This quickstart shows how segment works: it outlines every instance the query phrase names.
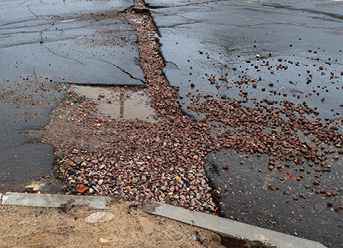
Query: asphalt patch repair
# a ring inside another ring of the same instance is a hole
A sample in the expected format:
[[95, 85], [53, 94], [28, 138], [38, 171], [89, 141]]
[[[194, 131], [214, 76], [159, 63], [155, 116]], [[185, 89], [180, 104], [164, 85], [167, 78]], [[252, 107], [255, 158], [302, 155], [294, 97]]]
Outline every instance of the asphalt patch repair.
[[[159, 53], [159, 45], [155, 35], [156, 31], [150, 16], [129, 10], [120, 17], [125, 21], [132, 24], [137, 30], [141, 66], [146, 75], [148, 83], [145, 90], [151, 99], [151, 105], [156, 111], [155, 117], [160, 122], [150, 123], [138, 120], [110, 119], [98, 115], [95, 104], [71, 91], [66, 99], [51, 113], [51, 121], [44, 132], [38, 131], [31, 132], [43, 142], [53, 144], [56, 148], [56, 170], [60, 178], [67, 182], [66, 192], [107, 195], [122, 199], [147, 202], [153, 200], [167, 203], [209, 213], [219, 213], [219, 207], [212, 198], [217, 192], [212, 189], [204, 169], [205, 163], [202, 159], [209, 153], [226, 148], [260, 156], [266, 155], [270, 156], [265, 165], [268, 170], [282, 172], [286, 170], [278, 161], [289, 161], [299, 167], [299, 171], [307, 171], [301, 167], [307, 160], [319, 167], [319, 173], [332, 171], [332, 165], [327, 162], [332, 153], [341, 154], [342, 139], [338, 131], [341, 118], [329, 120], [324, 124], [317, 120], [309, 120], [304, 114], [316, 115], [316, 110], [307, 105], [297, 106], [289, 101], [282, 101], [283, 109], [276, 109], [264, 100], [254, 109], [242, 105], [242, 101], [231, 98], [216, 99], [211, 96], [194, 96], [193, 106], [189, 106], [192, 111], [205, 114], [206, 118], [200, 121], [184, 115], [179, 108], [176, 87], [170, 87], [162, 72], [165, 63]], [[325, 206], [333, 209], [338, 215], [342, 212], [340, 192], [331, 192], [324, 189], [326, 197], [332, 197]], [[314, 193], [321, 193], [321, 182], [317, 180], [303, 186], [307, 190], [314, 190]], [[223, 126], [231, 126], [231, 131], [219, 129], [215, 135], [213, 131], [213, 121], [221, 122]], [[312, 138], [310, 142], [300, 139], [298, 129]], [[233, 82], [238, 85], [249, 83], [259, 83], [259, 78], [252, 82], [246, 79]], [[279, 116], [280, 112], [290, 119], [286, 121]], [[267, 187], [274, 192], [277, 186], [271, 185]], [[209, 78], [210, 83], [216, 84], [216, 78]], [[334, 160], [339, 160], [339, 155], [332, 155]], [[219, 81], [227, 81], [224, 75]], [[261, 131], [270, 128], [270, 132]], [[202, 97], [205, 101], [198, 101]], [[143, 6], [136, 3], [137, 7]]]

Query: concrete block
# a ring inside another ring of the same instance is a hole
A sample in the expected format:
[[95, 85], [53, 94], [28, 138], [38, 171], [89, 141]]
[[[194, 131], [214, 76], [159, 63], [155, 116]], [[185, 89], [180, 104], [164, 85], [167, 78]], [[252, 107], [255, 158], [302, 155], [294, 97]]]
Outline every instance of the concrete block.
[[106, 204], [107, 200], [111, 198], [108, 197], [100, 196], [64, 195], [52, 194], [42, 194], [22, 193], [8, 192], [2, 196], [2, 205], [20, 205], [25, 206], [48, 207], [59, 207], [63, 204], [69, 203], [75, 206], [88, 206], [94, 209], [107, 209]]
[[199, 212], [192, 212], [189, 210], [182, 208], [160, 203], [149, 203], [144, 205], [144, 211], [148, 213], [165, 217], [185, 223], [210, 230], [223, 236], [246, 241], [252, 244], [262, 244], [267, 247], [290, 248], [324, 248], [325, 246], [317, 242], [266, 229], [220, 217]]

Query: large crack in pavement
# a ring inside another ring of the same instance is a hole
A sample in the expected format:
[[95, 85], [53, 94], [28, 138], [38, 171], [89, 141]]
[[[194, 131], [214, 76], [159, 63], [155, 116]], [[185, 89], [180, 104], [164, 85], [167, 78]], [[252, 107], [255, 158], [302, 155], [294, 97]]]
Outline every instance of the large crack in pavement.
[[[340, 232], [342, 225], [342, 165], [342, 121], [338, 104], [340, 97], [334, 96], [341, 93], [340, 47], [336, 47], [321, 41], [311, 44], [303, 40], [321, 36], [310, 31], [310, 27], [317, 26], [315, 22], [303, 20], [314, 16], [306, 13], [297, 19], [298, 12], [282, 11], [288, 18], [272, 18], [267, 14], [262, 16], [244, 9], [250, 4], [239, 4], [226, 8], [227, 0], [209, 5], [203, 5], [197, 9], [172, 7], [155, 10], [151, 12], [157, 24], [161, 27], [180, 21], [179, 15], [186, 15], [202, 22], [200, 24], [187, 26], [187, 30], [176, 27], [172, 30], [160, 27], [162, 45], [161, 50], [167, 60], [176, 63], [180, 69], [163, 69], [171, 84], [180, 87], [179, 100], [185, 110], [191, 113], [202, 113], [201, 121], [209, 123], [215, 128], [229, 127], [228, 131], [217, 130], [221, 151], [209, 153], [205, 158], [206, 163], [205, 168], [210, 180], [214, 198], [219, 202], [220, 215], [232, 219], [270, 229], [318, 241], [330, 246], [343, 244]], [[258, 25], [268, 19], [278, 24], [283, 19], [287, 25], [298, 25], [297, 28], [285, 29], [268, 38], [270, 29], [259, 28], [253, 29], [251, 25]], [[255, 3], [250, 5], [261, 11], [270, 9]], [[284, 33], [292, 38], [280, 40]], [[293, 13], [292, 24], [288, 19]], [[281, 47], [290, 46], [285, 52]], [[328, 28], [337, 25], [329, 23]], [[152, 0], [151, 3], [162, 4]]]
[[[140, 58], [140, 63], [148, 82], [145, 91], [151, 99], [151, 105], [156, 111], [155, 118], [159, 122], [153, 123], [139, 120], [117, 119], [110, 119], [98, 115], [96, 103], [83, 98], [71, 90], [67, 98], [51, 114], [51, 120], [44, 130], [29, 131], [29, 135], [40, 138], [42, 142], [50, 143], [55, 146], [55, 167], [58, 177], [66, 181], [67, 185], [64, 190], [68, 193], [110, 195], [117, 198], [147, 202], [152, 200], [165, 202], [195, 210], [210, 212], [217, 212], [217, 207], [212, 198], [211, 192], [205, 172], [202, 159], [208, 152], [218, 149], [218, 146], [210, 146], [216, 141], [216, 137], [209, 135], [210, 127], [184, 115], [181, 111], [176, 97], [177, 87], [170, 87], [162, 71], [165, 64], [159, 50], [159, 45], [155, 35], [156, 29], [151, 18], [148, 14], [137, 13], [129, 9], [119, 15], [120, 19], [136, 28]], [[141, 8], [144, 3], [137, 1], [134, 6]]]
[[[219, 79], [212, 75], [206, 75], [209, 82], [217, 87], [237, 88], [241, 89], [239, 95], [243, 100], [223, 96], [217, 100], [212, 94], [180, 95], [177, 87], [171, 87], [163, 72], [166, 63], [161, 54], [157, 37], [158, 31], [143, 1], [135, 1], [135, 8], [129, 8], [118, 16], [125, 23], [135, 27], [138, 39], [139, 61], [148, 82], [144, 90], [151, 100], [151, 105], [156, 111], [155, 118], [158, 123], [149, 123], [141, 120], [111, 119], [98, 114], [97, 103], [85, 99], [71, 90], [67, 98], [51, 113], [51, 121], [44, 131], [36, 131], [29, 134], [40, 138], [43, 142], [53, 144], [56, 148], [55, 168], [59, 177], [67, 183], [66, 193], [110, 195], [116, 198], [146, 202], [151, 200], [165, 202], [195, 210], [219, 214], [232, 218], [221, 211], [222, 196], [227, 195], [228, 189], [221, 189], [207, 178], [206, 172], [215, 178], [211, 170], [217, 170], [216, 174], [237, 171], [237, 178], [244, 178], [254, 189], [267, 188], [268, 196], [281, 190], [284, 192], [279, 198], [287, 203], [293, 198], [295, 202], [312, 197], [324, 195], [316, 204], [323, 208], [332, 208], [332, 212], [342, 212], [341, 193], [330, 186], [331, 177], [326, 175], [337, 168], [342, 151], [342, 137], [339, 132], [341, 118], [326, 119], [324, 124], [319, 120], [312, 120], [321, 113], [305, 103], [297, 105], [290, 101], [280, 101], [281, 107], [273, 107], [278, 101], [252, 99], [255, 106], [246, 106], [248, 91], [242, 88], [247, 84], [257, 89], [263, 78], [253, 79], [243, 75], [239, 80], [230, 82], [224, 73]], [[185, 114], [185, 110], [180, 108], [178, 100], [190, 96], [187, 112], [200, 113], [205, 117], [199, 121]], [[277, 221], [275, 216], [270, 215], [265, 218], [269, 228], [276, 224], [287, 225]], [[221, 163], [221, 158], [230, 156], [239, 166]], [[254, 191], [238, 181], [238, 190], [248, 194]], [[287, 70], [288, 66], [282, 65], [287, 61], [280, 58], [276, 64], [277, 70]], [[261, 176], [254, 186], [254, 178], [245, 179], [245, 175], [254, 176], [253, 171]], [[261, 69], [270, 65], [259, 54], [257, 60], [261, 60]], [[245, 204], [251, 207], [249, 218], [255, 218], [253, 204], [250, 202]], [[235, 71], [240, 70], [235, 66], [224, 65], [225, 69]], [[291, 178], [300, 183], [291, 190]], [[282, 93], [271, 89], [269, 94], [280, 95]], [[200, 51], [201, 55], [210, 57], [207, 53]], [[226, 182], [232, 186], [234, 181]], [[298, 98], [304, 93], [298, 92]], [[222, 129], [228, 126], [232, 129]]]

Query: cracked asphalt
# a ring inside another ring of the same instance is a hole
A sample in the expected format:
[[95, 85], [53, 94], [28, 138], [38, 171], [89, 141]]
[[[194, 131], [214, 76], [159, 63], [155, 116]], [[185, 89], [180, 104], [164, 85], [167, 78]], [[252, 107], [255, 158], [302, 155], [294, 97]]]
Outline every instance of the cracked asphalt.
[[[279, 103], [286, 100], [299, 106], [310, 106], [316, 109], [316, 115], [306, 115], [313, 120], [340, 120], [342, 108], [342, 37], [343, 1], [167, 1], [146, 0], [160, 35], [161, 51], [167, 65], [163, 70], [170, 84], [179, 87], [178, 96], [183, 112], [200, 120], [205, 117], [214, 124], [214, 132], [220, 133], [223, 129], [230, 130], [235, 137], [244, 132], [234, 126], [228, 127], [225, 113], [201, 110], [200, 104], [206, 107], [205, 99], [215, 98], [213, 105], [208, 105], [207, 110], [216, 110], [215, 100], [229, 103], [236, 100], [247, 110], [261, 106], [277, 110]], [[343, 187], [341, 158], [335, 155], [327, 156], [328, 170], [319, 168], [310, 160], [300, 164], [296, 161], [277, 160], [276, 165], [279, 170], [273, 170], [274, 164], [271, 160], [279, 151], [256, 156], [242, 145], [235, 149], [224, 149], [210, 153], [204, 158], [207, 175], [210, 179], [216, 201], [220, 209], [221, 216], [278, 231], [318, 241], [330, 247], [343, 247], [343, 217], [339, 207], [342, 203]], [[306, 133], [298, 135], [302, 142], [312, 143]], [[277, 138], [282, 140], [285, 134], [282, 130]], [[252, 131], [251, 136], [250, 144], [256, 141]], [[241, 125], [250, 125], [249, 121], [242, 121]], [[283, 124], [277, 127], [277, 131], [284, 128]], [[270, 128], [262, 129], [264, 133], [268, 133]], [[343, 129], [338, 125], [340, 136]], [[281, 115], [282, 120], [288, 116]], [[317, 187], [316, 180], [321, 182]]]
[[60, 83], [70, 83], [86, 85], [124, 85], [144, 87], [146, 80], [138, 62], [139, 58], [137, 47], [132, 44], [136, 42], [137, 37], [133, 32], [133, 28], [116, 18], [119, 12], [134, 4], [130, 1], [110, 1], [106, 2], [78, 1], [2, 1], [0, 8], [1, 17], [0, 38], [0, 52], [2, 60], [0, 68], [1, 106], [0, 154], [1, 162], [1, 169], [0, 182], [50, 175], [54, 172], [50, 166], [54, 161], [53, 146], [46, 144], [34, 144], [35, 140], [22, 135], [27, 129], [39, 129], [48, 124], [50, 111], [58, 105], [66, 93]]
[[[209, 98], [219, 99], [230, 107], [237, 100], [246, 109], [257, 107], [279, 109], [282, 102], [287, 101], [297, 106], [310, 107], [316, 111], [305, 115], [310, 121], [321, 120], [329, 130], [336, 123], [338, 136], [342, 137], [341, 120], [343, 73], [342, 65], [343, 5], [342, 1], [198, 1], [163, 1], [145, 0], [157, 29], [160, 50], [165, 63], [163, 72], [171, 87], [178, 87], [178, 102], [183, 113], [201, 121], [204, 117], [211, 125], [213, 134], [231, 133], [231, 138], [239, 136], [241, 131], [218, 118], [197, 108]], [[26, 130], [41, 129], [49, 123], [49, 113], [66, 97], [65, 83], [101, 86], [123, 86], [146, 87], [147, 80], [139, 63], [140, 57], [136, 44], [138, 39], [134, 28], [119, 19], [118, 14], [134, 4], [130, 1], [66, 1], [3, 1], [0, 6], [0, 52], [2, 60], [0, 70], [1, 103], [0, 158], [0, 180], [4, 186], [7, 182], [53, 175], [54, 147], [47, 143], [41, 143], [35, 138], [22, 135]], [[342, 142], [334, 144], [326, 141], [322, 148], [323, 160], [309, 159], [299, 163], [299, 159], [283, 160], [276, 156], [278, 149], [268, 146], [271, 151], [259, 154], [248, 152], [241, 147], [229, 149], [224, 146], [216, 152], [209, 152], [203, 159], [205, 169], [219, 213], [224, 217], [313, 240], [318, 241], [329, 247], [343, 247], [343, 210], [339, 207], [343, 202], [342, 158], [338, 155]], [[306, 136], [304, 127], [295, 128], [289, 139], [299, 139], [307, 147], [316, 145], [315, 136]], [[283, 124], [271, 131], [284, 136]], [[207, 109], [214, 113], [216, 108], [209, 104]], [[267, 134], [274, 127], [261, 130]], [[254, 142], [252, 133], [249, 145]]]

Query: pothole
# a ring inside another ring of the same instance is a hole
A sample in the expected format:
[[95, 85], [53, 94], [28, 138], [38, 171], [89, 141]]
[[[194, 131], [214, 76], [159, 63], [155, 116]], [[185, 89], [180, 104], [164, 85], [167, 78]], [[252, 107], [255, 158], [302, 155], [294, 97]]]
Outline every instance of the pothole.
[[153, 116], [155, 115], [155, 111], [150, 105], [150, 100], [147, 95], [144, 91], [140, 89], [117, 87], [100, 87], [84, 86], [74, 85], [73, 90], [77, 93], [89, 99], [93, 100], [97, 102], [98, 106], [99, 113], [106, 117], [116, 119], [138, 119], [143, 120], [149, 122], [158, 122]]

